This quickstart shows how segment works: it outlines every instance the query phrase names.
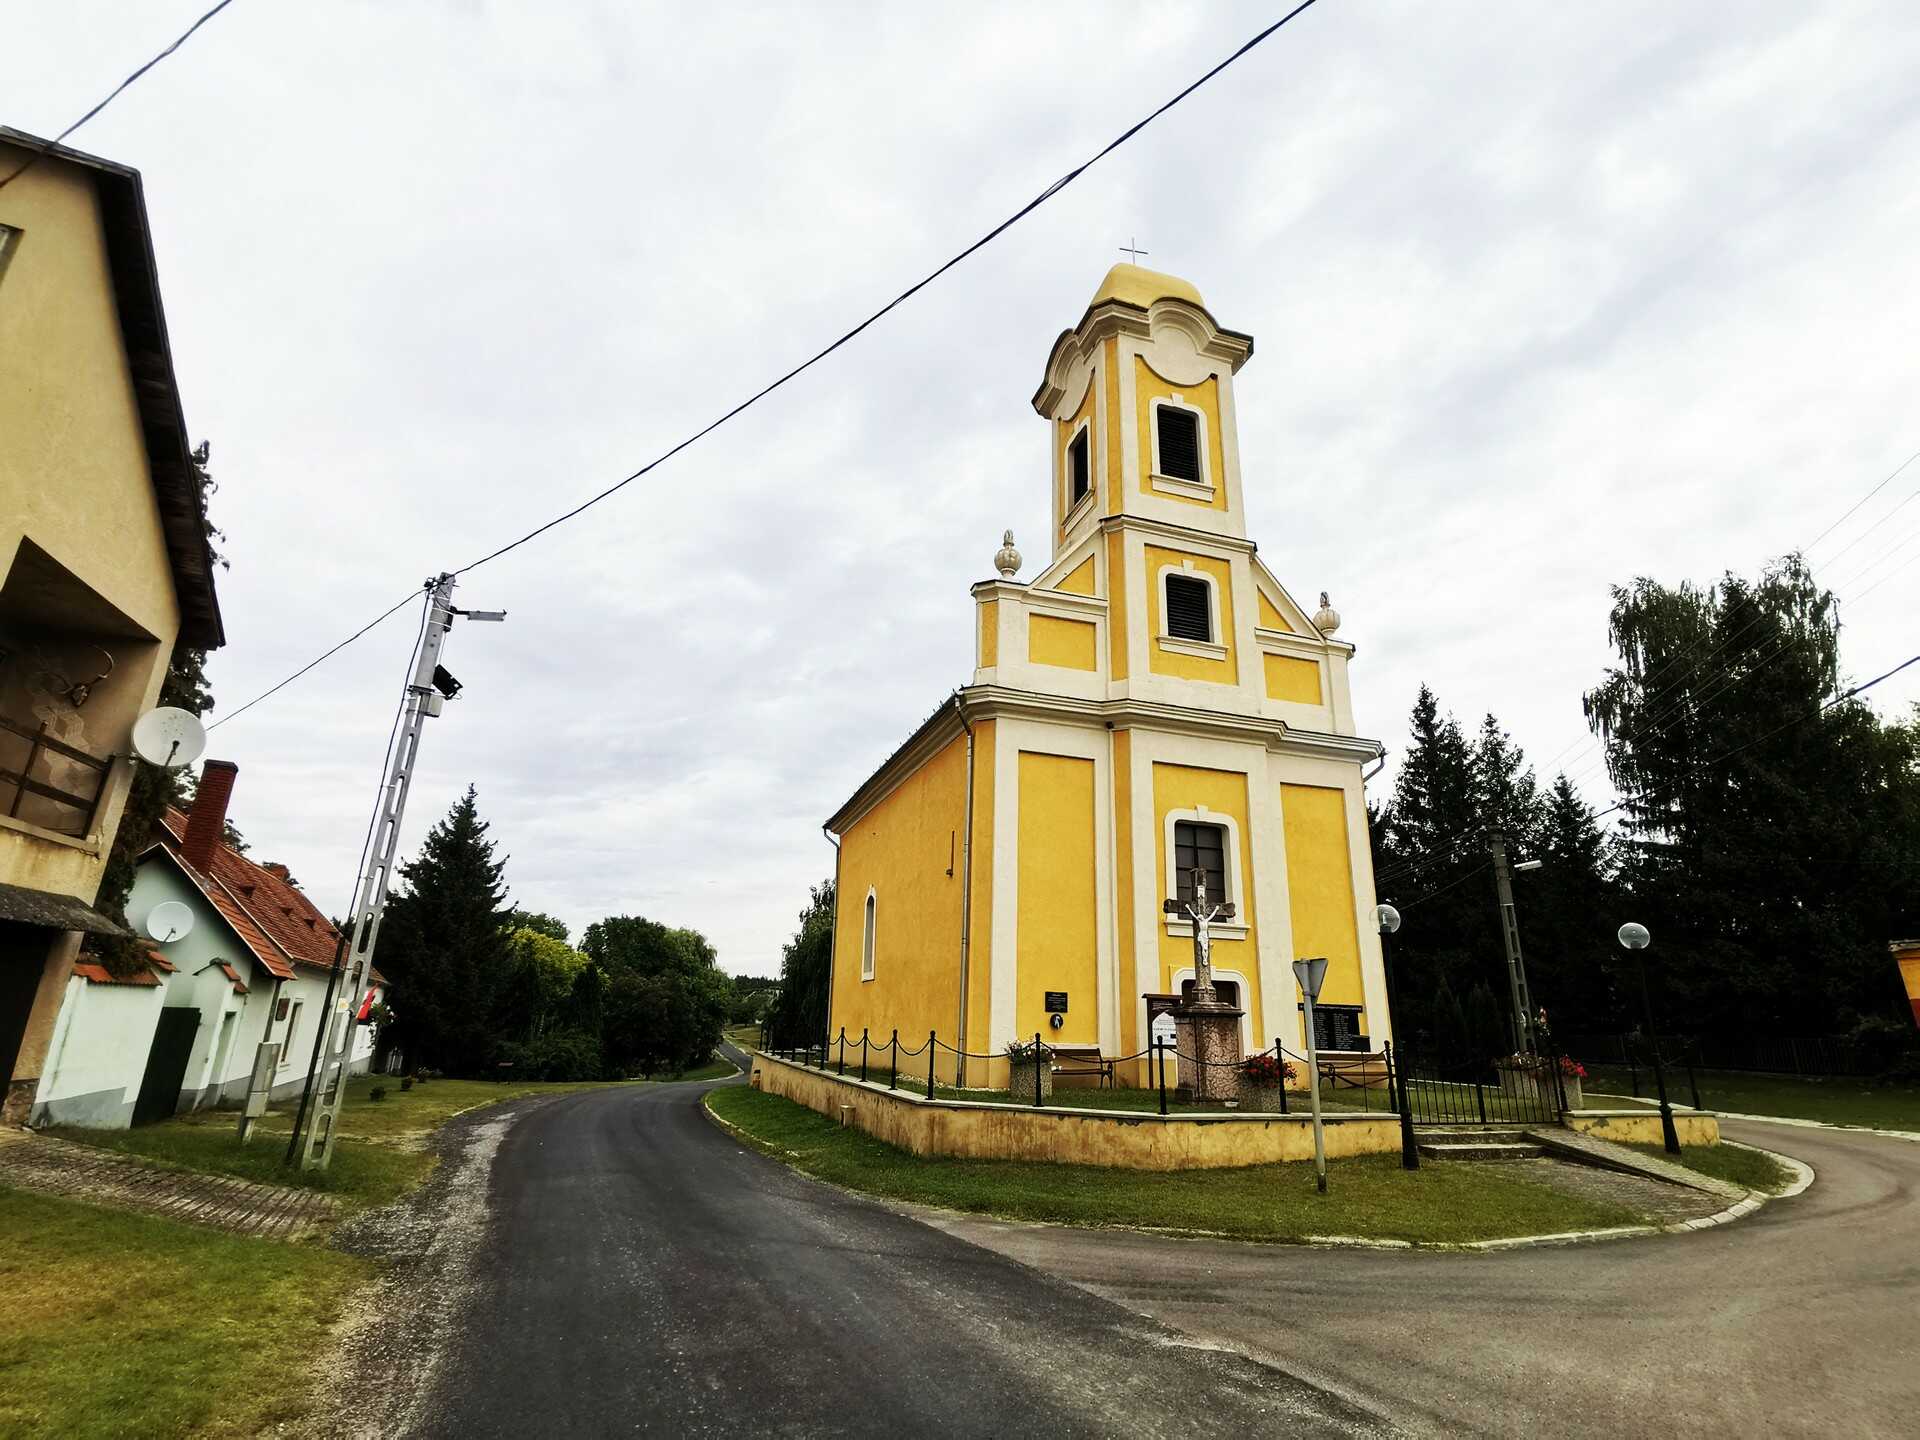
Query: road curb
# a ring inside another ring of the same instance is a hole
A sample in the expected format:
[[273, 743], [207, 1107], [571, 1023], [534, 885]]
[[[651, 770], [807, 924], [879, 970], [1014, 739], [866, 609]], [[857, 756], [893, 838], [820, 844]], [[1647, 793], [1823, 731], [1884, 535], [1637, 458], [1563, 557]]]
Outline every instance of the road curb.
[[[1813, 1168], [1792, 1157], [1738, 1142], [1722, 1140], [1726, 1144], [1767, 1155], [1795, 1175], [1793, 1183], [1774, 1197], [1751, 1189], [1741, 1200], [1714, 1215], [1662, 1225], [1644, 1224], [1464, 1242], [1420, 1241], [1355, 1236], [1321, 1235], [1259, 1239], [1216, 1231], [1147, 1226], [1077, 1226], [1065, 1221], [1029, 1220], [904, 1202], [858, 1190], [799, 1171], [808, 1178], [916, 1218], [945, 1217], [1009, 1225], [1122, 1231], [1170, 1239], [1221, 1240], [1250, 1245], [1290, 1245], [1311, 1248], [1356, 1249], [1408, 1252], [1495, 1252], [1703, 1231], [1746, 1218], [1770, 1201], [1794, 1198], [1810, 1187], [1817, 1175]], [[777, 1159], [787, 1154], [718, 1114], [703, 1095], [700, 1108], [711, 1123], [753, 1150]]]

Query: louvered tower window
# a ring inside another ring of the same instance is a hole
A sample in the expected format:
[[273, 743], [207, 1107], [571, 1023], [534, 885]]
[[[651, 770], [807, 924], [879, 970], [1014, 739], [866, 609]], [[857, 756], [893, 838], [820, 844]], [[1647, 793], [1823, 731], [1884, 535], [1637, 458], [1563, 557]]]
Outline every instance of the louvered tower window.
[[1229, 898], [1225, 864], [1226, 826], [1190, 821], [1175, 821], [1176, 896], [1183, 902], [1192, 902], [1195, 894], [1192, 872], [1197, 868], [1205, 872], [1208, 898], [1211, 903], [1221, 903]]
[[1206, 581], [1183, 575], [1168, 574], [1165, 578], [1166, 633], [1169, 637], [1209, 643], [1213, 642], [1210, 587]]
[[1091, 481], [1089, 431], [1083, 428], [1069, 445], [1067, 455], [1069, 490], [1069, 509], [1089, 493]]
[[1156, 408], [1160, 473], [1165, 477], [1199, 483], [1203, 482], [1200, 451], [1199, 417], [1191, 411], [1164, 404]]

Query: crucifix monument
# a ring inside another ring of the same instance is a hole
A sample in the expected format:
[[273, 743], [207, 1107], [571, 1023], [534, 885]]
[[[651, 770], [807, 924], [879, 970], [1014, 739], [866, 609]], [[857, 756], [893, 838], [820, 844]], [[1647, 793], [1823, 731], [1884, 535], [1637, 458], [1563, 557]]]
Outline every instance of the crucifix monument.
[[1189, 919], [1193, 928], [1195, 978], [1190, 998], [1173, 1012], [1178, 1026], [1181, 1052], [1193, 1059], [1191, 1080], [1182, 1078], [1194, 1101], [1238, 1099], [1239, 1092], [1238, 1065], [1242, 1058], [1240, 1021], [1245, 1011], [1220, 1001], [1213, 980], [1210, 956], [1210, 926], [1215, 920], [1233, 920], [1237, 911], [1231, 902], [1214, 903], [1208, 899], [1206, 871], [1198, 867], [1191, 872], [1193, 895], [1189, 902], [1172, 897], [1164, 902], [1164, 913]]

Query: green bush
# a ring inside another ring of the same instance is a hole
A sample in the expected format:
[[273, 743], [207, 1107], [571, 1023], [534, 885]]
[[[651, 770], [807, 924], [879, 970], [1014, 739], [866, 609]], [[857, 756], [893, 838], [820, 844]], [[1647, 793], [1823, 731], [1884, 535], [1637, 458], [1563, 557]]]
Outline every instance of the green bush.
[[606, 1061], [596, 1038], [582, 1031], [571, 1029], [557, 1029], [530, 1041], [505, 1044], [500, 1047], [499, 1059], [512, 1065], [511, 1075], [516, 1080], [575, 1082], [608, 1078]]

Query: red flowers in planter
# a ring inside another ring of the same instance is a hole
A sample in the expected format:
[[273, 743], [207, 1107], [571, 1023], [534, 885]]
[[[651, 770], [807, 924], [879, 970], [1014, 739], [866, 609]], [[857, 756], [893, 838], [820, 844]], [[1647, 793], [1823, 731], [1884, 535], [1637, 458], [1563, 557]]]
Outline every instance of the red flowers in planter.
[[1244, 1061], [1241, 1068], [1244, 1077], [1248, 1083], [1257, 1086], [1280, 1086], [1295, 1078], [1296, 1070], [1291, 1063], [1282, 1061], [1273, 1055], [1263, 1053], [1251, 1057]]

